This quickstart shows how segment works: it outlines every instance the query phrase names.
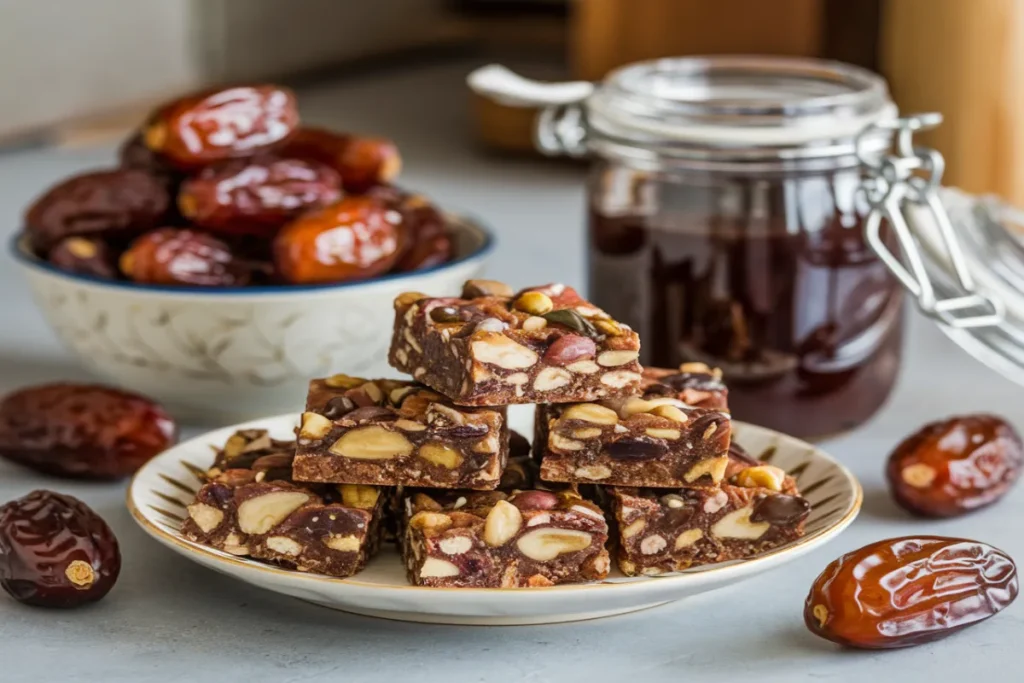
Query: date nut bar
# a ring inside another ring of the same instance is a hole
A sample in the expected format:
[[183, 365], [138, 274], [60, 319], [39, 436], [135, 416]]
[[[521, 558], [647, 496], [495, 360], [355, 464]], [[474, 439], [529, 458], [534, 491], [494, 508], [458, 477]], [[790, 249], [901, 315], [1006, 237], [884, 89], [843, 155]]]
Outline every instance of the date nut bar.
[[199, 490], [193, 503], [188, 506], [188, 517], [183, 524], [182, 533], [189, 539], [236, 555], [249, 556], [294, 567], [299, 570], [339, 577], [351, 576], [361, 570], [378, 548], [380, 523], [385, 496], [375, 487], [352, 485], [338, 486], [334, 495], [322, 496], [308, 489], [283, 481], [257, 481], [253, 470], [227, 470]]
[[609, 569], [609, 556], [605, 546], [608, 535], [608, 526], [601, 509], [572, 490], [559, 491], [529, 490], [513, 492], [417, 492], [406, 498], [402, 553], [410, 583], [420, 586], [443, 587], [536, 587], [600, 580], [606, 577]]
[[[690, 407], [708, 408], [728, 412], [727, 389], [722, 380], [722, 373], [720, 369], [710, 367], [702, 363], [684, 363], [676, 370], [663, 368], [643, 367], [641, 380], [636, 395], [646, 399], [665, 397], [675, 398]], [[542, 404], [537, 407], [535, 423], [534, 444], [546, 444], [548, 439], [549, 422], [560, 415], [565, 406], [554, 404]]]
[[719, 486], [700, 486], [669, 491], [649, 488], [611, 487], [606, 490], [617, 525], [618, 546], [616, 551], [619, 568], [626, 576], [652, 575], [681, 570], [694, 566], [750, 557], [783, 545], [802, 536], [810, 505], [806, 499], [800, 497], [793, 480], [780, 469], [769, 465], [759, 464], [744, 467]]
[[311, 381], [305, 412], [302, 418], [292, 476], [298, 481], [491, 490], [498, 485], [508, 457], [508, 432], [505, 408], [478, 408], [457, 406], [447, 399], [417, 383], [397, 380], [369, 380], [341, 375]]
[[648, 399], [634, 397], [622, 402], [583, 403], [566, 406], [538, 406], [536, 419], [548, 426], [547, 439], [535, 446], [535, 454], [541, 457], [541, 479], [548, 481], [588, 483], [622, 486], [675, 487], [719, 484], [725, 476], [731, 432], [731, 420], [729, 415], [716, 409], [693, 408], [672, 397], [656, 397]]
[[398, 370], [406, 372], [460, 404], [501, 406], [526, 403], [587, 401], [610, 396], [633, 395], [641, 378], [638, 360], [640, 345], [638, 334], [580, 297], [574, 289], [557, 283], [514, 292], [505, 284], [472, 279], [466, 283], [461, 298], [432, 298], [410, 291], [395, 299], [396, 320], [388, 362]]

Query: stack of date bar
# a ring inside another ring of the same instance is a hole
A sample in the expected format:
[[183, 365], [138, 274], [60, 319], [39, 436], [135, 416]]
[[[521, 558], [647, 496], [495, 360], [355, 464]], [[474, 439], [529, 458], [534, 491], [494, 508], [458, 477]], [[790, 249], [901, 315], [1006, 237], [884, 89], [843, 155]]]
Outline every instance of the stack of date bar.
[[[609, 547], [615, 552], [619, 570], [627, 576], [650, 575], [755, 555], [800, 537], [810, 506], [784, 471], [752, 459], [731, 442], [731, 422], [721, 373], [697, 363], [674, 370], [640, 368], [638, 335], [561, 284], [534, 287], [515, 293], [503, 283], [472, 279], [458, 298], [435, 298], [405, 292], [395, 300], [396, 322], [388, 361], [413, 380], [369, 380], [341, 374], [312, 381], [295, 444], [271, 440], [264, 432], [240, 432], [222, 449], [183, 526], [186, 536], [223, 550], [335, 576], [349, 576], [363, 567], [385, 533], [396, 535], [411, 584], [438, 587], [530, 587], [600, 580], [610, 573]], [[533, 448], [508, 428], [507, 407], [514, 404], [537, 404]]]

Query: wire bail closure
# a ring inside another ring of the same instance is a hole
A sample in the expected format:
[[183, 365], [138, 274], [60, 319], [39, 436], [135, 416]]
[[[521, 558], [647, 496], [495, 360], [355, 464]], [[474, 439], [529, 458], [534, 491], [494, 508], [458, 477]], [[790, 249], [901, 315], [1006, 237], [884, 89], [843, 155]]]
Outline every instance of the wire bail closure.
[[[944, 158], [937, 150], [913, 145], [914, 133], [937, 127], [943, 121], [940, 113], [925, 113], [869, 125], [857, 138], [857, 156], [869, 174], [864, 189], [870, 208], [864, 227], [868, 243], [886, 266], [915, 298], [921, 311], [926, 315], [950, 327], [960, 329], [997, 326], [1004, 322], [1005, 308], [1001, 299], [977, 291], [949, 217], [938, 195], [945, 166]], [[910, 211], [922, 211], [938, 228], [948, 262], [957, 281], [959, 291], [957, 296], [939, 299], [924, 262], [920, 245], [907, 218]], [[893, 136], [890, 151], [880, 157], [868, 151], [865, 141], [887, 131]], [[882, 237], [881, 229], [884, 222], [890, 224], [903, 259], [891, 250]]]

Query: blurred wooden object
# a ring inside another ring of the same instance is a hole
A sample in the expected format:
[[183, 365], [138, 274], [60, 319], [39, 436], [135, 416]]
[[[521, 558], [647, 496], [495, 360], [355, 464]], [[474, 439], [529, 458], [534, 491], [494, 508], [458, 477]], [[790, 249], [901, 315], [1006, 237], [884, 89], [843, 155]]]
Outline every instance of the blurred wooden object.
[[613, 68], [631, 62], [673, 55], [698, 54], [737, 54], [814, 55], [820, 52], [823, 34], [824, 0], [690, 0], [579, 0], [574, 4], [572, 67], [576, 77], [598, 80]]
[[883, 14], [882, 68], [891, 85], [898, 104], [903, 112], [934, 110], [944, 113], [945, 123], [924, 140], [944, 153], [947, 163], [945, 182], [975, 193], [997, 193], [1016, 205], [1024, 205], [1024, 2], [1016, 0], [888, 0]]
[[[594, 80], [602, 79], [608, 71], [631, 62], [670, 56], [708, 54], [761, 54], [831, 58], [876, 69], [881, 0], [574, 0], [569, 29], [569, 64], [573, 77]], [[499, 106], [477, 107], [480, 135], [487, 145], [516, 150], [530, 149], [532, 128], [524, 124], [534, 116]], [[483, 112], [489, 119], [479, 119]]]
[[820, 56], [860, 66], [877, 71], [879, 63], [879, 51], [881, 27], [882, 0], [825, 0], [824, 10], [823, 43]]
[[484, 146], [489, 149], [518, 154], [536, 154], [533, 142], [534, 123], [539, 111], [532, 108], [513, 107], [497, 103], [475, 93], [470, 93], [472, 104], [472, 115], [475, 121], [477, 140]]

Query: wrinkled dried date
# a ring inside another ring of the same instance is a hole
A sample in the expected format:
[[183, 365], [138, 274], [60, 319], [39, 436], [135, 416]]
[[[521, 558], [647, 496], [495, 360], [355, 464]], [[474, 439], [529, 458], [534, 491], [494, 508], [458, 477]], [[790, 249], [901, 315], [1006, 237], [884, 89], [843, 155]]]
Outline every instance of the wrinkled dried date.
[[26, 232], [33, 248], [42, 255], [64, 238], [74, 236], [112, 237], [129, 237], [158, 226], [167, 215], [171, 200], [164, 182], [148, 172], [135, 169], [93, 172], [72, 177], [51, 188], [34, 202], [25, 215]]
[[98, 239], [83, 237], [69, 237], [58, 242], [49, 252], [48, 261], [63, 271], [105, 279], [116, 279], [118, 274], [115, 256], [106, 243]]
[[288, 141], [283, 151], [283, 155], [304, 159], [311, 159], [330, 166], [341, 176], [343, 187], [348, 192], [363, 193], [377, 185], [387, 184], [397, 177], [401, 169], [401, 159], [397, 147], [389, 140], [382, 138], [345, 135], [318, 128], [300, 128]]
[[134, 394], [100, 386], [63, 383], [26, 388], [6, 396], [0, 403], [0, 456], [48, 474], [85, 479], [117, 479], [132, 474], [148, 460], [174, 443], [176, 432], [175, 424], [162, 408], [149, 400]]
[[883, 649], [913, 646], [942, 638], [994, 615], [1011, 603], [1018, 594], [1018, 581], [1015, 564], [1005, 553], [985, 544], [969, 540], [928, 536], [914, 536], [881, 541], [842, 556], [830, 564], [814, 583], [805, 603], [804, 618], [807, 626], [815, 635], [845, 646], [868, 649]]
[[891, 491], [896, 501], [909, 512], [930, 517], [949, 517], [964, 514], [995, 502], [1001, 498], [1017, 480], [1024, 465], [1024, 447], [1018, 433], [1002, 419], [988, 415], [974, 415], [955, 418], [927, 425], [898, 445], [888, 461], [887, 475]]
[[12, 501], [0, 507], [0, 586], [19, 602], [35, 606], [69, 608], [100, 600], [107, 594], [117, 580], [121, 564], [118, 542], [107, 524], [84, 503], [72, 497], [47, 491], [35, 491], [18, 500]]
[[333, 203], [341, 197], [341, 184], [338, 174], [323, 164], [298, 159], [268, 158], [230, 161], [209, 167], [183, 183], [177, 200], [181, 215], [195, 224], [215, 231], [272, 237], [282, 224], [306, 211]]
[[160, 108], [144, 128], [145, 145], [180, 169], [194, 169], [222, 160], [250, 156], [273, 147], [288, 138], [297, 128], [299, 119], [295, 98], [290, 90], [275, 85], [256, 85], [235, 87], [203, 92], [185, 97]]
[[381, 201], [368, 197], [349, 197], [325, 208], [305, 214], [283, 228], [274, 240], [274, 262], [279, 275], [288, 282], [298, 284], [326, 283], [364, 279], [387, 272], [395, 263], [401, 251], [402, 218], [400, 212], [389, 208]]
[[164, 228], [146, 234], [136, 239], [120, 259], [120, 267], [123, 274], [135, 282], [153, 284], [214, 287], [243, 286], [249, 282], [250, 268], [238, 258], [228, 244], [208, 234], [188, 229]]

